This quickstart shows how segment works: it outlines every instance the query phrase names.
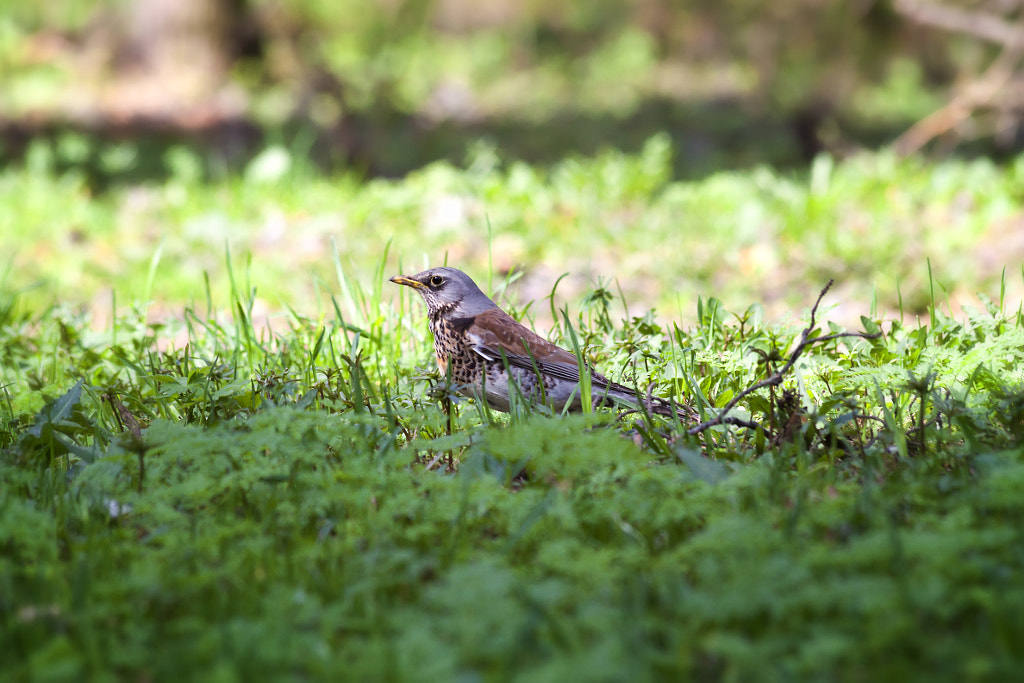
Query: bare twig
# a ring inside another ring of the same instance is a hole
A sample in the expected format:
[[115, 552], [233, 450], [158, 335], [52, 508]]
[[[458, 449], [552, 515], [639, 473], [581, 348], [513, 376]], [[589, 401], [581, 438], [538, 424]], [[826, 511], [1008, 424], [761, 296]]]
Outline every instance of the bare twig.
[[906, 431], [906, 434], [909, 436], [914, 434], [923, 433], [923, 430], [935, 425], [941, 423], [942, 416], [940, 414]]
[[721, 420], [722, 424], [727, 424], [744, 427], [748, 429], [755, 430], [759, 429], [763, 431], [766, 436], [770, 437], [770, 432], [761, 424], [753, 421], [732, 417], [726, 417]]
[[878, 422], [883, 425], [887, 425], [886, 421], [879, 417], [865, 413], [859, 413], [853, 412], [854, 419], [863, 420], [870, 420]]
[[917, 151], [930, 141], [960, 128], [980, 110], [988, 109], [997, 111], [997, 122], [994, 127], [997, 139], [1006, 138], [1015, 130], [1021, 117], [1011, 111], [1021, 107], [1013, 83], [1020, 80], [1021, 61], [1024, 56], [1024, 21], [1009, 21], [992, 14], [974, 12], [918, 0], [896, 0], [895, 7], [899, 13], [921, 24], [966, 35], [1001, 46], [1001, 52], [982, 74], [963, 85], [943, 107], [918, 122], [899, 137], [895, 143], [896, 152], [905, 156]]
[[[1014, 103], [1004, 103], [1001, 99], [1014, 92], [1007, 86], [1013, 79], [1024, 51], [1024, 44], [1005, 49], [980, 78], [967, 84], [944, 106], [915, 124], [896, 140], [895, 147], [898, 153], [905, 156], [917, 151], [930, 141], [954, 130], [975, 114], [978, 109], [989, 107], [1004, 108], [1012, 107]], [[1020, 30], [1024, 35], [1024, 26]]]
[[929, 2], [921, 2], [917, 0], [896, 0], [893, 7], [897, 12], [920, 24], [958, 33], [964, 33], [979, 39], [1005, 46], [1024, 46], [1024, 34], [1021, 27], [994, 15], [980, 12], [974, 12]]
[[877, 338], [881, 334], [853, 333], [837, 333], [813, 338], [809, 337], [816, 327], [816, 318], [817, 310], [822, 300], [835, 281], [830, 280], [820, 293], [811, 311], [809, 324], [803, 331], [799, 342], [788, 358], [784, 366], [769, 377], [754, 384], [734, 396], [721, 410], [717, 416], [688, 430], [688, 434], [695, 435], [704, 431], [713, 426], [724, 424], [735, 424], [750, 428], [758, 427], [767, 432], [763, 425], [727, 417], [728, 412], [734, 408], [740, 401], [754, 392], [762, 388], [781, 385], [784, 377], [793, 367], [806, 348], [812, 345], [845, 337], [855, 337], [867, 339]]

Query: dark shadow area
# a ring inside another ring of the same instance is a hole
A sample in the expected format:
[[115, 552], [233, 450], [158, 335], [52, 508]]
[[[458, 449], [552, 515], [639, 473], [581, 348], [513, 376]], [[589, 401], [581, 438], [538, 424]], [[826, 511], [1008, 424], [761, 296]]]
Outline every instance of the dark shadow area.
[[[59, 172], [74, 168], [86, 174], [91, 189], [100, 193], [115, 183], [162, 181], [172, 174], [167, 152], [180, 146], [189, 149], [201, 163], [206, 178], [239, 172], [269, 144], [281, 144], [324, 174], [352, 169], [368, 177], [397, 178], [439, 159], [463, 166], [474, 145], [482, 141], [495, 147], [503, 161], [520, 160], [543, 167], [573, 155], [589, 156], [609, 148], [635, 154], [652, 135], [668, 133], [674, 148], [673, 180], [697, 179], [719, 171], [740, 170], [762, 165], [785, 171], [800, 171], [822, 150], [841, 156], [857, 149], [875, 149], [890, 143], [913, 122], [875, 128], [809, 109], [782, 116], [762, 112], [739, 100], [695, 104], [650, 98], [632, 116], [591, 115], [568, 112], [539, 123], [507, 118], [465, 124], [451, 121], [437, 123], [389, 108], [353, 115], [334, 127], [321, 127], [307, 119], [295, 119], [278, 129], [266, 130], [243, 118], [225, 118], [187, 126], [170, 120], [139, 118], [127, 121], [108, 121], [86, 126], [55, 121], [46, 123], [0, 122], [0, 163], [22, 164], [32, 141], [42, 139], [54, 145], [54, 169]], [[989, 138], [959, 145], [948, 152], [963, 157], [985, 156], [1000, 161], [1011, 158], [1024, 147], [1024, 135], [1019, 133], [1011, 145], [993, 145]], [[72, 159], [61, 156], [59, 141], [71, 133], [87, 140], [86, 151]], [[130, 147], [132, 161], [119, 166], [104, 161], [112, 148]], [[827, 124], [830, 140], [823, 141], [821, 131]]]
[[[507, 118], [472, 123], [434, 122], [388, 108], [348, 117], [338, 126], [323, 128], [306, 119], [296, 119], [277, 130], [265, 130], [245, 118], [225, 118], [196, 125], [161, 119], [139, 118], [126, 121], [105, 121], [86, 126], [57, 121], [42, 123], [0, 122], [0, 160], [4, 164], [22, 164], [33, 140], [46, 140], [52, 144], [54, 169], [59, 173], [73, 168], [85, 173], [91, 189], [100, 193], [115, 183], [161, 181], [173, 174], [167, 152], [180, 146], [191, 150], [209, 178], [241, 171], [267, 144], [281, 144], [325, 174], [350, 168], [369, 177], [399, 177], [442, 158], [460, 166], [465, 163], [472, 147], [481, 141], [494, 146], [504, 161], [521, 160], [544, 167], [572, 155], [592, 155], [606, 148], [636, 153], [652, 135], [669, 134], [674, 148], [674, 179], [696, 179], [715, 172], [765, 165], [781, 170], [799, 170], [824, 149], [840, 154], [853, 149], [877, 147], [891, 142], [908, 124], [881, 129], [857, 127], [809, 110], [782, 117], [761, 112], [740, 101], [686, 104], [664, 99], [650, 99], [629, 116], [591, 115], [568, 112], [539, 123]], [[81, 136], [84, 146], [72, 159], [61, 153], [60, 140], [69, 135]], [[129, 148], [130, 161], [119, 165], [109, 163], [111, 149]], [[819, 131], [827, 120], [832, 135], [839, 131], [840, 145], [823, 143]], [[991, 156], [995, 150], [986, 147], [977, 151]]]
[[[544, 166], [575, 155], [592, 155], [605, 148], [634, 153], [654, 134], [668, 134], [674, 147], [673, 178], [683, 180], [761, 165], [797, 173], [822, 150], [838, 155], [889, 145], [921, 119], [931, 123], [907, 150], [1006, 159], [1024, 149], [1019, 103], [1011, 97], [1021, 80], [1012, 78], [1019, 60], [1014, 3], [979, 13], [951, 12], [928, 3], [808, 3], [792, 0], [760, 6], [737, 0], [682, 5], [665, 0], [637, 3], [618, 0], [561, 7], [511, 0], [491, 2], [420, 0], [361, 3], [342, 13], [324, 0], [278, 3], [261, 0], [138, 0], [114, 8], [89, 0], [76, 13], [62, 0], [50, 11], [28, 10], [0, 55], [14, 65], [7, 87], [23, 118], [0, 119], [0, 164], [22, 164], [36, 139], [52, 143], [45, 162], [56, 171], [76, 169], [98, 193], [116, 183], [160, 181], [183, 170], [213, 178], [237, 172], [270, 145], [284, 145], [295, 161], [327, 174], [347, 169], [369, 177], [400, 177], [439, 159], [463, 166], [478, 143], [495, 147], [500, 158]], [[993, 94], [936, 112], [934, 93], [960, 93], [971, 78]], [[649, 94], [625, 115], [596, 111], [616, 92]], [[962, 26], [978, 52], [974, 69], [962, 66], [963, 46], [947, 35]], [[528, 116], [536, 106], [563, 107], [551, 117]], [[288, 123], [267, 129], [264, 122], [288, 116]], [[500, 97], [487, 90], [492, 83], [505, 84]], [[49, 100], [23, 94], [50, 91]]]

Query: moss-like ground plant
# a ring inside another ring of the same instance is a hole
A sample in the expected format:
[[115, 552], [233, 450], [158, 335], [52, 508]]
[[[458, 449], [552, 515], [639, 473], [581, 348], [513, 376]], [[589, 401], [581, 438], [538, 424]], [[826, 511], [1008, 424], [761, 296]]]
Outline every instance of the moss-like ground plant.
[[[691, 434], [685, 425], [642, 413], [555, 416], [525, 404], [504, 417], [454, 398], [431, 367], [422, 312], [403, 295], [394, 307], [382, 303], [383, 267], [371, 285], [347, 279], [339, 265], [342, 292], [321, 320], [290, 313], [286, 329], [272, 333], [252, 323], [252, 289], [231, 271], [233, 320], [190, 306], [171, 328], [146, 323], [142, 308], [125, 312], [99, 333], [67, 307], [29, 313], [12, 297], [2, 307], [3, 390], [0, 405], [0, 662], [9, 680], [129, 679], [556, 680], [866, 680], [908, 678], [1004, 680], [1020, 670], [1024, 622], [1024, 319], [998, 301], [956, 318], [936, 304], [925, 322], [863, 317], [861, 330], [873, 338], [843, 337], [808, 346], [780, 383], [743, 396], [732, 413], [765, 429], [723, 424]], [[666, 323], [651, 312], [615, 321], [603, 284], [551, 332], [618, 379], [692, 407], [705, 418], [783, 365], [807, 323], [765, 321], [757, 308], [733, 315], [716, 299], [701, 299], [692, 328]], [[809, 336], [840, 331], [825, 323]]]

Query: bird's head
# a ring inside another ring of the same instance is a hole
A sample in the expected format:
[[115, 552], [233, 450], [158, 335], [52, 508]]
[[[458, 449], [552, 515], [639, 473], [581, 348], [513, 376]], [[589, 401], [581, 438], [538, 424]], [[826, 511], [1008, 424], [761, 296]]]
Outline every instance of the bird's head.
[[440, 315], [450, 317], [465, 317], [474, 316], [497, 305], [484, 294], [468, 275], [458, 269], [447, 267], [435, 267], [411, 276], [397, 276], [390, 278], [391, 282], [411, 287], [421, 294], [426, 304], [430, 318]]

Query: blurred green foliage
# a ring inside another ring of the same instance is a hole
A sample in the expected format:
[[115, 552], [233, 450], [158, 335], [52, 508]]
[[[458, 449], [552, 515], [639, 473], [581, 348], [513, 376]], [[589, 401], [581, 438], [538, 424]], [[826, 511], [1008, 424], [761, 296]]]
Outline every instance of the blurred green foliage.
[[[738, 429], [716, 429], [695, 440], [671, 424], [605, 415], [554, 418], [529, 410], [490, 423], [468, 404], [455, 412], [453, 429], [420, 365], [429, 361], [421, 303], [407, 298], [385, 307], [378, 292], [352, 281], [323, 320], [290, 316], [289, 329], [273, 336], [253, 326], [244, 314], [235, 325], [190, 307], [172, 328], [146, 324], [143, 310], [128, 312], [99, 332], [84, 317], [60, 306], [34, 315], [0, 306], [0, 381], [0, 671], [10, 680], [131, 678], [434, 680], [872, 680], [901, 678], [1007, 680], [1021, 667], [1024, 601], [1023, 317], [992, 304], [957, 320], [937, 309], [927, 324], [865, 318], [862, 324], [884, 336], [813, 346], [785, 384], [806, 408], [792, 437], [773, 444]], [[767, 324], [755, 307], [740, 316], [705, 298], [694, 327], [665, 326], [649, 313], [610, 325], [607, 294], [595, 290], [574, 320], [591, 356], [612, 374], [639, 372], [657, 382], [658, 392], [721, 403], [765, 374], [757, 349], [787, 352], [797, 334], [795, 326]], [[740, 411], [766, 423], [782, 419], [767, 390], [743, 400]], [[237, 288], [230, 303], [240, 312], [252, 311], [251, 295]], [[457, 473], [444, 468], [445, 454], [454, 453]]]
[[[669, 318], [685, 321], [697, 296], [712, 294], [734, 308], [759, 300], [775, 318], [806, 307], [808, 290], [836, 277], [848, 322], [871, 308], [917, 315], [927, 311], [930, 261], [937, 290], [956, 310], [979, 292], [996, 300], [1007, 269], [1011, 300], [1021, 292], [1015, 275], [1024, 256], [1017, 234], [1021, 214], [1024, 156], [1002, 167], [986, 159], [930, 163], [918, 158], [900, 160], [890, 153], [862, 154], [840, 162], [823, 154], [805, 174], [781, 173], [762, 166], [751, 171], [715, 173], [695, 181], [672, 180], [676, 151], [665, 134], [649, 138], [637, 155], [606, 149], [592, 157], [572, 156], [545, 168], [502, 158], [492, 146], [478, 145], [459, 167], [446, 162], [431, 164], [398, 180], [365, 180], [354, 172], [323, 176], [296, 150], [276, 144], [259, 153], [239, 175], [206, 176], [202, 154], [178, 145], [158, 159], [170, 176], [167, 181], [116, 185], [98, 195], [75, 160], [95, 145], [81, 136], [32, 143], [24, 165], [0, 170], [0, 221], [5, 227], [0, 283], [34, 309], [58, 300], [109, 313], [112, 289], [124, 304], [154, 302], [164, 315], [186, 302], [203, 302], [208, 285], [216, 295], [229, 289], [223, 249], [228, 245], [240, 273], [249, 269], [263, 316], [290, 306], [308, 316], [325, 309], [324, 292], [339, 283], [332, 252], [352, 277], [369, 282], [386, 243], [393, 243], [389, 274], [447, 261], [472, 273], [525, 271], [511, 298], [541, 299], [561, 273], [569, 273], [558, 295], [574, 297], [599, 278], [615, 279], [630, 303], [656, 307]], [[96, 154], [111, 165], [142, 153], [126, 141], [116, 154]], [[534, 310], [550, 323], [543, 306]]]
[[[115, 138], [131, 105], [170, 123], [198, 118], [189, 106], [216, 108], [221, 101], [242, 102], [229, 110], [267, 131], [314, 136], [310, 148], [321, 164], [354, 166], [376, 173], [399, 174], [441, 157], [460, 160], [471, 141], [484, 138], [522, 159], [550, 162], [571, 150], [591, 152], [604, 143], [634, 152], [649, 135], [666, 129], [687, 152], [676, 171], [688, 175], [760, 161], [782, 166], [805, 162], [819, 149], [887, 140], [937, 106], [953, 76], [953, 43], [944, 36], [911, 30], [886, 2], [844, 3], [810, 0], [757, 3], [744, 0], [687, 3], [616, 0], [580, 3], [542, 3], [525, 1], [382, 0], [250, 0], [240, 3], [154, 0], [131, 3], [59, 0], [44, 5], [23, 5], [0, 21], [0, 114], [16, 121], [84, 122]], [[140, 94], [110, 86], [148, 73], [168, 85]], [[213, 56], [192, 66], [171, 48], [203, 48]], [[238, 143], [229, 129], [215, 132], [230, 163]], [[190, 104], [171, 97], [179, 91], [206, 99]], [[166, 139], [167, 128], [156, 125], [144, 134]]]

